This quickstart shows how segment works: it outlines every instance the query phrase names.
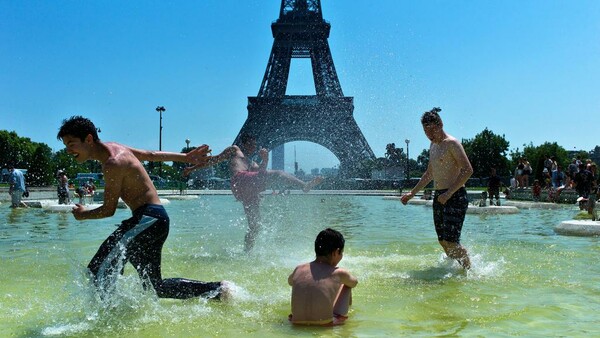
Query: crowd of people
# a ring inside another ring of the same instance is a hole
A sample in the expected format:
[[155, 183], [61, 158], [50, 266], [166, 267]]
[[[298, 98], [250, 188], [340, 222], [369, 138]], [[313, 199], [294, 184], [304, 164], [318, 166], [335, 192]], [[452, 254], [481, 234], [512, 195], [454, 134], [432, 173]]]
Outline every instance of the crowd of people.
[[58, 170], [56, 177], [57, 181], [57, 190], [58, 204], [63, 204], [67, 205], [72, 203], [70, 190], [73, 190], [73, 197], [77, 197], [79, 204], [86, 204], [86, 200], [91, 203], [95, 194], [96, 190], [96, 186], [94, 180], [90, 178], [84, 181], [80, 181], [78, 186], [76, 188], [74, 183], [70, 182], [64, 170]]
[[559, 202], [561, 198], [561, 194], [566, 190], [574, 190], [578, 196], [577, 200], [581, 210], [587, 210], [595, 221], [595, 215], [594, 211], [599, 191], [597, 165], [590, 159], [583, 160], [580, 156], [573, 158], [565, 170], [557, 161], [556, 156], [546, 156], [543, 163], [543, 168], [540, 168], [541, 172], [541, 178], [533, 180], [533, 184], [529, 188], [529, 178], [532, 173], [530, 164], [526, 158], [519, 159], [514, 175], [511, 179], [511, 189], [507, 192], [509, 195], [511, 190], [520, 189], [531, 189], [532, 197], [533, 201], [540, 201], [544, 199], [542, 193], [547, 192], [547, 201], [554, 202]]

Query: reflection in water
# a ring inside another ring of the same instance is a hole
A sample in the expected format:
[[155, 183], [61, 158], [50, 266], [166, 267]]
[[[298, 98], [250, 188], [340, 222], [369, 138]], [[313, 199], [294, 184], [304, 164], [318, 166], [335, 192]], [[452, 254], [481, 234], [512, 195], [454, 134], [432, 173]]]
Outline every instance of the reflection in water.
[[7, 217], [8, 224], [18, 224], [23, 223], [23, 219], [27, 214], [28, 210], [24, 208], [10, 208]]

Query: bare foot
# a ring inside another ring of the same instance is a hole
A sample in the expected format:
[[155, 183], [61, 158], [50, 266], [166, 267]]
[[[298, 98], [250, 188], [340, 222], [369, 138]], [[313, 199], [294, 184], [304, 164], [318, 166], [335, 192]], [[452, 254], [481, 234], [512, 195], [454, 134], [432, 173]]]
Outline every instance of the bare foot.
[[319, 176], [318, 176], [314, 178], [314, 179], [307, 183], [303, 189], [303, 192], [307, 193], [308, 192], [323, 181], [323, 177]]
[[233, 288], [231, 283], [225, 280], [221, 282], [221, 285], [219, 289], [219, 294], [218, 299], [222, 301], [228, 301], [232, 299], [233, 297]]

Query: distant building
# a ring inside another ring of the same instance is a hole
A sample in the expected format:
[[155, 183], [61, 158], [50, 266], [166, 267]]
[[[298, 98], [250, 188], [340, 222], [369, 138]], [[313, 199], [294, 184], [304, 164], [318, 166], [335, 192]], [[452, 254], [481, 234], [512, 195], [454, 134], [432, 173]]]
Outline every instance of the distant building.
[[300, 170], [296, 171], [295, 176], [300, 179], [302, 180], [306, 178], [307, 175], [306, 174], [303, 169], [298, 169]]
[[284, 144], [281, 145], [276, 147], [272, 150], [271, 156], [272, 158], [271, 164], [271, 168], [274, 170], [284, 170], [285, 166], [285, 151]]
[[392, 167], [387, 167], [381, 170], [373, 170], [372, 173], [371, 178], [374, 179], [390, 179], [395, 180], [404, 179], [406, 176], [406, 171], [405, 166], [394, 166]]
[[321, 168], [320, 173], [321, 176], [326, 177], [337, 177], [339, 174], [339, 169], [337, 168]]

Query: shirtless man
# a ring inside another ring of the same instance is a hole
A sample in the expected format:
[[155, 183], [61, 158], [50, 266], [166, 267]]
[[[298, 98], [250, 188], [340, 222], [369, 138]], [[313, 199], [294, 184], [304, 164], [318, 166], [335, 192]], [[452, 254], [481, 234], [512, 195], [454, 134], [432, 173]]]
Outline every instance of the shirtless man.
[[[201, 296], [209, 298], [217, 298], [227, 291], [223, 282], [203, 282], [179, 278], [163, 279], [161, 273], [161, 251], [169, 231], [169, 217], [161, 204], [156, 189], [140, 161], [175, 161], [193, 163], [199, 165], [211, 161], [208, 146], [204, 145], [187, 154], [139, 150], [117, 143], [100, 141], [94, 125], [89, 119], [79, 116], [74, 116], [64, 121], [56, 137], [65, 144], [67, 153], [71, 154], [79, 164], [89, 160], [97, 160], [101, 162], [105, 181], [103, 205], [90, 211], [80, 204], [76, 204], [72, 212], [77, 220], [106, 218], [114, 215], [120, 197], [133, 212], [133, 217], [123, 221], [119, 227], [104, 241], [88, 266], [90, 272], [96, 285], [104, 295], [114, 289], [116, 278], [128, 261], [132, 263], [146, 287], [153, 286], [158, 297], [183, 299]], [[152, 285], [147, 285], [148, 280]]]
[[[234, 145], [227, 148], [220, 154], [215, 156], [212, 162], [217, 163], [225, 160], [229, 160], [229, 169], [231, 177], [231, 189], [236, 199], [242, 202], [249, 227], [248, 231], [245, 237], [245, 251], [251, 250], [254, 244], [256, 236], [259, 230], [260, 214], [260, 193], [266, 190], [266, 187], [274, 184], [278, 184], [300, 188], [306, 193], [322, 181], [322, 177], [317, 177], [309, 182], [305, 182], [288, 173], [278, 170], [267, 170], [268, 158], [268, 150], [263, 148], [258, 152], [262, 162], [258, 164], [250, 158], [257, 150], [256, 139], [252, 136], [244, 133], [240, 138], [241, 143], [240, 146]], [[185, 168], [183, 175], [186, 176], [194, 170], [205, 166], [201, 164], [196, 166]]]
[[460, 243], [460, 236], [468, 204], [467, 194], [464, 185], [473, 172], [470, 162], [459, 140], [446, 133], [443, 128], [443, 123], [439, 115], [441, 108], [433, 108], [432, 110], [424, 113], [421, 119], [422, 126], [427, 137], [431, 142], [429, 153], [430, 157], [428, 167], [415, 187], [408, 193], [402, 195], [401, 202], [406, 205], [411, 198], [433, 180], [435, 191], [433, 209], [434, 223], [439, 242], [448, 256], [455, 259], [466, 269], [470, 269], [470, 262], [467, 251]]
[[292, 314], [288, 317], [292, 323], [306, 325], [342, 325], [347, 318], [348, 311], [352, 301], [351, 289], [358, 284], [357, 278], [351, 275], [347, 270], [337, 267], [343, 257], [343, 253], [345, 241], [342, 234], [335, 230], [329, 228], [320, 232], [315, 241], [315, 247], [316, 259], [309, 263], [298, 265], [288, 278], [288, 283], [292, 288], [291, 304]]

